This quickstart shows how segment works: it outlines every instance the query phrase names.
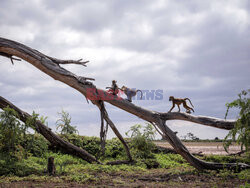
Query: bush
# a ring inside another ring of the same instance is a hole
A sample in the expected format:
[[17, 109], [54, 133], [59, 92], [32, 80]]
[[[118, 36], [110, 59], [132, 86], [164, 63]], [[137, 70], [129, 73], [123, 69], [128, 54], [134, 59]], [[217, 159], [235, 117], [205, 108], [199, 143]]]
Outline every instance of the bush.
[[83, 148], [93, 155], [97, 156], [100, 152], [100, 138], [96, 137], [92, 137], [84, 136], [82, 138], [82, 142]]
[[132, 126], [128, 132], [125, 134], [128, 135], [131, 131], [131, 140], [130, 144], [131, 150], [131, 154], [136, 158], [143, 159], [150, 158], [154, 158], [154, 156], [152, 152], [155, 148], [156, 147], [152, 140], [153, 140], [155, 133], [151, 124], [147, 124], [147, 125], [143, 127], [143, 126], [138, 124], [133, 126]]
[[118, 138], [114, 138], [110, 140], [107, 140], [106, 145], [106, 149], [104, 157], [112, 158], [116, 158], [125, 157], [126, 155], [124, 148], [121, 142]]
[[22, 138], [20, 143], [21, 145], [25, 150], [27, 152], [33, 155], [34, 156], [40, 157], [44, 155], [47, 151], [48, 153], [48, 147], [49, 143], [48, 142], [43, 136], [36, 133], [34, 134], [28, 134], [23, 138]]
[[146, 159], [142, 161], [146, 164], [147, 169], [158, 168], [160, 165], [159, 161], [158, 163], [156, 159]]
[[20, 146], [21, 138], [25, 136], [27, 127], [19, 121], [16, 117], [18, 117], [18, 115], [16, 111], [8, 107], [3, 109], [3, 112], [0, 112], [0, 150], [2, 157], [3, 157], [7, 160], [14, 161], [12, 160], [16, 161], [20, 159], [24, 156], [24, 151], [21, 145]]
[[11, 175], [22, 176], [26, 176], [31, 174], [35, 174], [40, 175], [44, 172], [44, 166], [36, 163], [32, 162], [31, 158], [27, 159], [26, 159], [19, 161], [17, 161], [13, 162], [4, 160], [0, 160], [0, 176], [5, 175]]
[[95, 156], [97, 156], [100, 152], [100, 138], [96, 137], [81, 136], [79, 135], [73, 134], [69, 134], [67, 135], [60, 135], [60, 137], [61, 137], [67, 141], [87, 151], [91, 154]]
[[[73, 134], [70, 134], [66, 135], [60, 135], [62, 138], [75, 145], [87, 151], [91, 154], [95, 156], [97, 156], [99, 155], [101, 151], [100, 146], [100, 138], [96, 137], [81, 136], [79, 135]], [[125, 152], [123, 146], [118, 138], [114, 138], [110, 140], [107, 140], [106, 143], [106, 148], [105, 155], [102, 157], [114, 158], [118, 157], [125, 156]]]

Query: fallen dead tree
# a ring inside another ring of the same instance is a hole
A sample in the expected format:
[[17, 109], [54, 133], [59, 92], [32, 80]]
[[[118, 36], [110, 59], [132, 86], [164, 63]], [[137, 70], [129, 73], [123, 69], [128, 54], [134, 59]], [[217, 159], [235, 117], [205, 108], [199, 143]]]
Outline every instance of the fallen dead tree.
[[[100, 163], [96, 158], [83, 149], [80, 148], [64, 140], [54, 133], [52, 132], [50, 128], [49, 128], [40, 121], [39, 120], [35, 120], [33, 127], [34, 126], [36, 131], [44, 136], [52, 145], [57, 147], [67, 153], [75, 153], [73, 154], [89, 162], [90, 163], [97, 162], [95, 163]], [[13, 109], [17, 112], [18, 116], [16, 117], [25, 123], [30, 118], [32, 118], [32, 116], [26, 112], [23, 111], [17, 107], [7, 100], [0, 96], [0, 108], [3, 109], [7, 107], [9, 107]]]
[[36, 50], [14, 41], [2, 38], [0, 38], [0, 55], [4, 56], [13, 60], [13, 56], [18, 57], [30, 63], [41, 71], [55, 79], [60, 81], [79, 91], [81, 93], [95, 105], [100, 109], [101, 113], [102, 122], [105, 121], [112, 129], [123, 144], [128, 156], [129, 161], [133, 161], [130, 153], [129, 148], [116, 127], [109, 117], [103, 102], [107, 102], [152, 124], [163, 137], [168, 141], [178, 154], [179, 154], [189, 162], [193, 166], [199, 170], [209, 169], [214, 170], [226, 168], [231, 169], [240, 169], [249, 168], [249, 165], [240, 163], [226, 163], [226, 164], [207, 162], [199, 159], [192, 155], [172, 130], [167, 126], [166, 122], [169, 120], [182, 120], [189, 121], [205, 125], [228, 130], [233, 129], [235, 121], [227, 121], [210, 117], [189, 115], [190, 114], [176, 112], [168, 113], [162, 113], [145, 109], [127, 101], [115, 95], [110, 101], [110, 94], [103, 90], [96, 87], [92, 82], [95, 79], [86, 77], [78, 76], [60, 66], [60, 64], [79, 64], [85, 66], [87, 62], [83, 62], [80, 60], [76, 61], [72, 60], [61, 60], [47, 56]]

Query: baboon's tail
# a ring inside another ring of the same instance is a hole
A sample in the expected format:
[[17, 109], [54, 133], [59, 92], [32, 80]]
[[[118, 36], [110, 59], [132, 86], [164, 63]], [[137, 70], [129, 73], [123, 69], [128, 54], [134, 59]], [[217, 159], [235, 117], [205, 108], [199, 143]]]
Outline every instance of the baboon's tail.
[[190, 99], [189, 98], [185, 98], [184, 100], [188, 100], [192, 106], [194, 109], [194, 107]]
[[141, 98], [139, 99], [142, 99], [143, 94], [141, 90], [137, 90], [136, 89], [136, 93], [139, 91], [141, 92]]

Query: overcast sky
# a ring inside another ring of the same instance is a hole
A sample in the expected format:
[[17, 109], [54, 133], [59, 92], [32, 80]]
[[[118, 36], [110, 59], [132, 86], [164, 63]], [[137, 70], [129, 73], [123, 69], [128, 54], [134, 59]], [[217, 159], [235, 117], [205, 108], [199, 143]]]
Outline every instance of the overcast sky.
[[[79, 59], [90, 60], [88, 67], [70, 65], [64, 66], [76, 74], [96, 78], [94, 84], [103, 89], [111, 84], [111, 80], [116, 79], [119, 86], [125, 85], [129, 87], [144, 90], [163, 90], [163, 100], [133, 100], [135, 104], [151, 110], [166, 112], [171, 108], [171, 103], [167, 100], [170, 95], [177, 97], [189, 97], [194, 105], [195, 115], [203, 115], [224, 118], [226, 110], [225, 104], [237, 98], [237, 94], [242, 90], [250, 88], [250, 0], [212, 0], [208, 1], [192, 0], [188, 1], [148, 0], [89, 0], [81, 1], [53, 0], [0, 0], [0, 36], [6, 38], [20, 42], [50, 56], [62, 59]], [[22, 109], [30, 113], [34, 110], [41, 115], [48, 116], [49, 126], [55, 131], [55, 122], [59, 117], [58, 113], [63, 109], [71, 114], [72, 124], [76, 126], [82, 135], [99, 135], [100, 115], [96, 107], [91, 104], [87, 104], [85, 99], [80, 93], [66, 85], [54, 80], [25, 61], [17, 62], [13, 66], [8, 59], [0, 57], [0, 95], [6, 98]], [[171, 129], [178, 132], [179, 137], [191, 132], [200, 138], [224, 138], [226, 131], [182, 121], [167, 122]], [[129, 130], [129, 127], [137, 123], [144, 124], [140, 119], [108, 104], [107, 109], [114, 122], [122, 133]], [[229, 115], [230, 119], [235, 119], [238, 111], [232, 111]], [[112, 130], [109, 130], [109, 137], [113, 136]]]

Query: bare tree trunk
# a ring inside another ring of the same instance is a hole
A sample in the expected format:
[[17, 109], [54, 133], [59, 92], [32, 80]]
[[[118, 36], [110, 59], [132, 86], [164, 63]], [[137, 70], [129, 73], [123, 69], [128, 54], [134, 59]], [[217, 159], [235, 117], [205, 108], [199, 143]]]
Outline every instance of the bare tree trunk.
[[106, 128], [104, 125], [104, 105], [103, 101], [100, 101], [100, 106], [101, 106], [100, 110], [101, 120], [100, 138], [101, 144], [101, 153], [99, 154], [104, 155], [105, 153], [106, 137], [107, 135], [108, 127], [108, 123], [106, 123]]
[[50, 175], [55, 175], [56, 174], [56, 170], [54, 162], [54, 157], [49, 157], [48, 160], [47, 170], [49, 175], [52, 176]]
[[[89, 162], [90, 163], [97, 162], [95, 163], [100, 163], [96, 158], [83, 149], [80, 148], [64, 140], [57, 135], [52, 132], [50, 128], [49, 128], [41, 122], [42, 121], [36, 120], [34, 125], [37, 132], [41, 134], [53, 145], [61, 149], [66, 152], [77, 156]], [[32, 117], [31, 115], [26, 112], [23, 111], [17, 107], [7, 100], [0, 96], [0, 108], [3, 109], [7, 107], [9, 107], [15, 110], [18, 114], [18, 118], [25, 123], [27, 120], [28, 119]]]
[[[131, 155], [130, 152], [129, 148], [127, 144], [118, 130], [112, 121], [109, 117], [105, 107], [103, 101], [99, 102], [100, 103], [96, 105], [99, 107], [99, 108], [101, 112], [101, 124], [104, 124], [103, 123], [103, 118], [106, 122], [111, 128], [116, 135], [123, 145], [129, 160], [129, 162], [132, 162], [133, 160]], [[101, 142], [102, 140], [102, 135], [101, 137]], [[101, 146], [104, 147], [106, 146]], [[104, 125], [102, 125], [100, 125], [102, 126]], [[102, 149], [104, 149], [103, 147]]]
[[[91, 82], [86, 80], [95, 80], [90, 78], [78, 76], [61, 67], [60, 68], [60, 64], [65, 63], [79, 64], [79, 61], [66, 60], [66, 61], [56, 59], [45, 55], [37, 51], [17, 42], [2, 38], [0, 38], [0, 53], [7, 57], [12, 58], [12, 56], [16, 56], [20, 58], [25, 60], [33, 65], [37, 68], [53, 78], [62, 82], [79, 91], [86, 97], [92, 101], [92, 103], [98, 106], [99, 105], [98, 101], [101, 100], [109, 103], [132, 114], [133, 114], [142, 119], [151, 123], [155, 126], [157, 126], [161, 133], [179, 154], [183, 156], [191, 165], [200, 170], [207, 169], [237, 168], [249, 168], [249, 165], [243, 164], [235, 164], [237, 163], [228, 164], [212, 163], [203, 161], [193, 156], [182, 143], [176, 135], [169, 129], [165, 123], [168, 120], [182, 120], [189, 121], [209, 126], [212, 126], [217, 128], [231, 130], [234, 126], [235, 121], [227, 121], [210, 117], [189, 115], [190, 114], [176, 112], [170, 113], [162, 113], [145, 109], [127, 101], [123, 99], [118, 96], [114, 96], [111, 101], [108, 93], [101, 89], [96, 88], [96, 86]], [[109, 117], [104, 120], [109, 121]]]

